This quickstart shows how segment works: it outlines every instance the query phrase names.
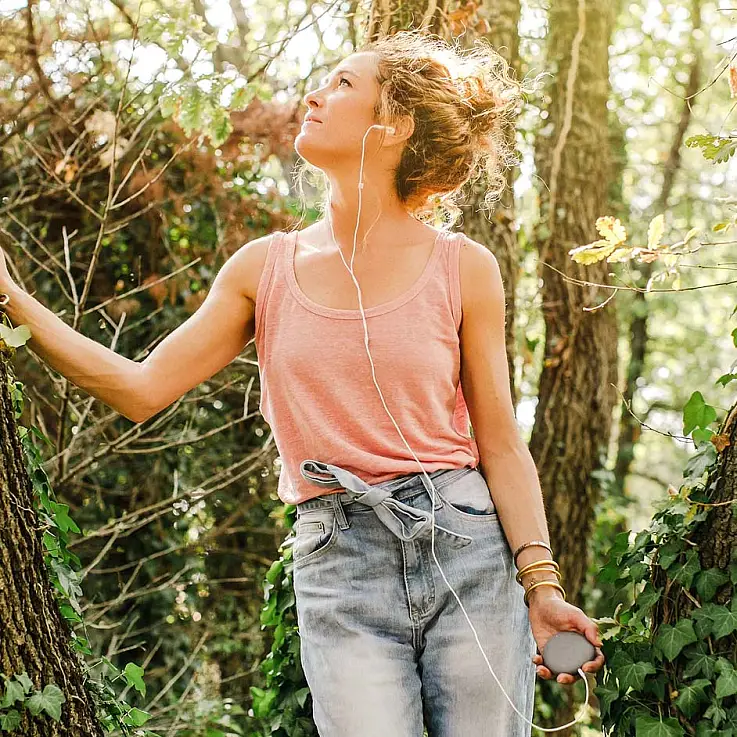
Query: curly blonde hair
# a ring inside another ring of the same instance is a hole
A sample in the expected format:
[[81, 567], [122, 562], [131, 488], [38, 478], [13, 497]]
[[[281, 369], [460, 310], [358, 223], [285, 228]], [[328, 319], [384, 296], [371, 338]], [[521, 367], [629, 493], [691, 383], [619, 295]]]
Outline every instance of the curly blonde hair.
[[[395, 176], [396, 190], [400, 200], [417, 219], [425, 221], [441, 219], [452, 225], [462, 212], [455, 202], [464, 185], [485, 175], [487, 187], [481, 207], [491, 212], [506, 188], [506, 170], [519, 163], [513, 136], [509, 136], [525, 89], [515, 80], [513, 71], [505, 59], [484, 40], [478, 38], [474, 47], [464, 50], [436, 35], [409, 29], [365, 44], [356, 51], [374, 53], [378, 56], [377, 75], [379, 94], [374, 113], [379, 124], [391, 125], [407, 114], [414, 119], [414, 131], [406, 143]], [[298, 170], [297, 177], [301, 193], [303, 175], [306, 170], [316, 176], [316, 186], [327, 189], [326, 179], [321, 170], [305, 162]]]

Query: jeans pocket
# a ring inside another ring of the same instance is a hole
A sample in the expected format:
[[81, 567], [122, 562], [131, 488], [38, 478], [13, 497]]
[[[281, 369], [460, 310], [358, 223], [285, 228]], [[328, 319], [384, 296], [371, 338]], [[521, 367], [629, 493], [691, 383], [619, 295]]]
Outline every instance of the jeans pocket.
[[465, 519], [484, 520], [498, 520], [498, 515], [487, 483], [483, 475], [479, 470], [475, 468], [446, 484], [442, 486], [442, 492], [437, 490], [437, 495], [449, 510], [456, 515]]
[[334, 544], [337, 536], [337, 521], [333, 509], [320, 508], [305, 512], [298, 516], [294, 526], [294, 539], [292, 551], [292, 558], [295, 567], [299, 567], [320, 557]]

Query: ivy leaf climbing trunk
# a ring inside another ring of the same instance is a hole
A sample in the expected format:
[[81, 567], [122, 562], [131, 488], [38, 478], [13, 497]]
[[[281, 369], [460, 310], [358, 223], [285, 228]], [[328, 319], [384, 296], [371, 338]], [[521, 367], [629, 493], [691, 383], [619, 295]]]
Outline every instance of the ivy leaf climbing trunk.
[[[732, 599], [737, 581], [737, 402], [728, 411], [721, 428], [711, 440], [718, 449], [717, 460], [710, 469], [704, 485], [710, 501], [705, 505], [709, 512], [706, 518], [695, 528], [690, 540], [699, 554], [701, 570], [717, 569], [730, 579], [716, 590], [712, 600], [715, 604], [723, 605]], [[694, 600], [679, 592], [679, 596], [660, 602], [654, 613], [654, 625], [671, 622], [694, 610]], [[731, 654], [737, 649], [737, 630], [731, 636]]]
[[[605, 463], [612, 427], [612, 412], [617, 396], [617, 330], [613, 303], [602, 306], [611, 295], [610, 290], [574, 282], [607, 283], [607, 262], [585, 267], [572, 261], [568, 250], [596, 239], [595, 220], [609, 211], [608, 192], [612, 176], [607, 107], [609, 92], [608, 48], [616, 13], [614, 6], [589, 0], [563, 0], [550, 4], [546, 68], [552, 75], [546, 94], [548, 106], [547, 130], [536, 135], [536, 166], [544, 185], [540, 189], [540, 220], [536, 231], [545, 331], [545, 349], [530, 449], [539, 474], [554, 557], [559, 562], [568, 601], [581, 606], [580, 596], [588, 565], [588, 545], [593, 531], [599, 488], [594, 475]], [[550, 718], [555, 726], [571, 720], [571, 703]], [[561, 737], [573, 731], [560, 730]]]
[[10, 368], [4, 354], [0, 354], [0, 672], [5, 676], [0, 685], [0, 720], [0, 732], [27, 737], [102, 737], [103, 733], [95, 714], [95, 707], [84, 685], [83, 665], [70, 646], [70, 630], [58, 607], [45, 565], [42, 540], [43, 528], [38, 516], [16, 423], [11, 391]]

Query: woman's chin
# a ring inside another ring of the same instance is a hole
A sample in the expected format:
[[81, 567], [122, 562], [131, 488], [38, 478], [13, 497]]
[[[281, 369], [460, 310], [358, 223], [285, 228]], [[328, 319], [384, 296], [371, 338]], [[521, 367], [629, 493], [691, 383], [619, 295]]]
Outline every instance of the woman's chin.
[[309, 141], [309, 135], [305, 135], [301, 132], [296, 138], [294, 144], [294, 148], [297, 154], [311, 165], [319, 168], [324, 164], [328, 163], [331, 159], [332, 151], [323, 149], [313, 141]]

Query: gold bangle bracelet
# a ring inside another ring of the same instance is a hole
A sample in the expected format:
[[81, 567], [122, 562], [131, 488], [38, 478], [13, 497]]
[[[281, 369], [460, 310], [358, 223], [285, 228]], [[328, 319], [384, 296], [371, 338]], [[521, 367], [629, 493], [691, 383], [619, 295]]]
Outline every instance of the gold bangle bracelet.
[[542, 572], [548, 573], [549, 572], [555, 574], [559, 582], [562, 582], [562, 575], [558, 570], [547, 567], [537, 567], [537, 568], [517, 574], [516, 579], [517, 583], [523, 586], [523, 578], [531, 574]]
[[529, 564], [520, 570], [516, 575], [518, 583], [522, 576], [531, 571], [536, 570], [544, 566], [548, 566], [547, 570], [553, 570], [560, 573], [560, 567], [554, 560], [540, 560]]
[[523, 571], [529, 567], [544, 563], [550, 564], [556, 568], [560, 568], [559, 564], [551, 558], [547, 559], [541, 559], [533, 561], [519, 570]]
[[538, 546], [546, 548], [549, 552], [552, 557], [553, 555], [553, 551], [549, 544], [544, 541], [540, 540], [533, 540], [519, 546], [513, 553], [513, 558], [515, 565], [520, 552], [525, 549], [532, 546]]
[[541, 586], [548, 585], [552, 586], [556, 588], [562, 593], [564, 600], [566, 600], [566, 593], [564, 588], [559, 584], [553, 581], [540, 581], [530, 586], [526, 591], [524, 595], [524, 601], [525, 605], [529, 608], [529, 596], [532, 590], [536, 588]]

